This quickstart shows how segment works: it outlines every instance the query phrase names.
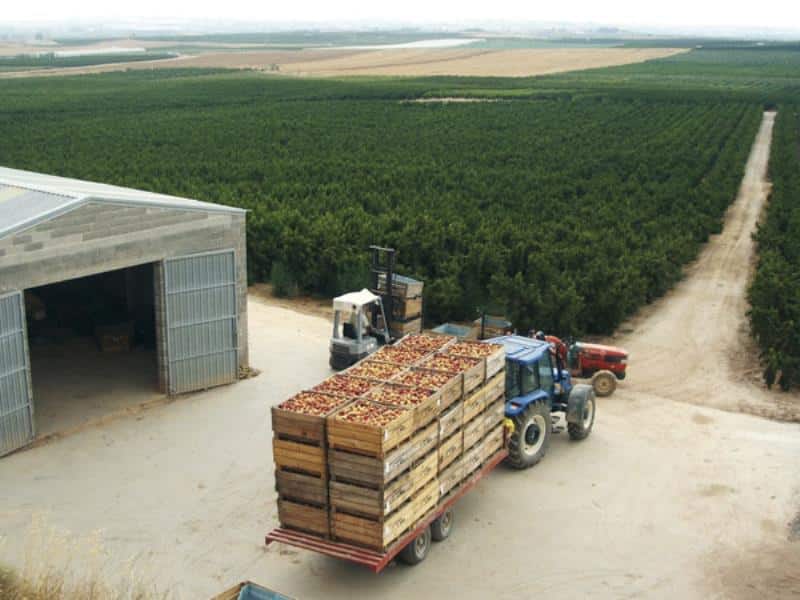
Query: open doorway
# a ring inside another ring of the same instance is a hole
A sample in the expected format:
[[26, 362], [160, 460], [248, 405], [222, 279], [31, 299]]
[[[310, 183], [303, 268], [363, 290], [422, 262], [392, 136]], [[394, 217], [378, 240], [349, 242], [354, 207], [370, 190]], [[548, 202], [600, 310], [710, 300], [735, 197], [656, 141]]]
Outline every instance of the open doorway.
[[37, 436], [42, 436], [69, 430], [108, 414], [160, 397], [157, 378], [156, 339], [153, 264], [139, 266], [108, 272], [25, 290], [26, 315], [30, 352], [34, 410]]

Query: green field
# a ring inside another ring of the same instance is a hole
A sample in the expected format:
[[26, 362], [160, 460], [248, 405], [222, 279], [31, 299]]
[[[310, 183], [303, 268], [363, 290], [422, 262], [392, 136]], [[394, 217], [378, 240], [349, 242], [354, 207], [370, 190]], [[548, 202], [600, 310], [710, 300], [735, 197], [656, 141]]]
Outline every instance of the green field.
[[[0, 145], [0, 164], [239, 205], [248, 208], [250, 281], [273, 280], [281, 290], [332, 294], [365, 284], [366, 246], [372, 243], [397, 246], [402, 270], [426, 280], [427, 314], [431, 321], [474, 318], [478, 307], [505, 312], [519, 324], [567, 333], [610, 332], [623, 318], [670, 287], [710, 233], [719, 230], [723, 213], [734, 197], [763, 107], [798, 90], [797, 53], [785, 50], [766, 78], [755, 75], [764, 56], [737, 50], [723, 61], [712, 49], [633, 66], [529, 79], [470, 78], [302, 80], [243, 73], [167, 71], [8, 82], [0, 99], [0, 127], [11, 144]], [[471, 104], [413, 104], [404, 100], [438, 95], [488, 96], [503, 101]]]
[[136, 62], [173, 58], [176, 54], [165, 52], [143, 52], [134, 54], [122, 53], [96, 54], [77, 56], [59, 57], [52, 53], [37, 55], [20, 55], [9, 57], [0, 57], [0, 72], [11, 71], [93, 66], [106, 64]]

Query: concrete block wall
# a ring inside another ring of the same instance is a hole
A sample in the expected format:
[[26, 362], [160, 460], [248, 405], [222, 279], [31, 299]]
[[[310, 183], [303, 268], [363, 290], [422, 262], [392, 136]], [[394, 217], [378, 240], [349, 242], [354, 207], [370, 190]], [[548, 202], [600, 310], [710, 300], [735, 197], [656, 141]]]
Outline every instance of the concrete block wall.
[[[249, 367], [247, 336], [247, 285], [245, 216], [241, 214], [193, 211], [92, 202], [21, 232], [0, 239], [0, 292], [20, 290], [148, 263], [155, 263], [155, 277], [163, 277], [159, 264], [165, 259], [216, 250], [231, 249], [235, 251], [238, 277], [237, 288], [239, 358], [240, 368]], [[157, 291], [156, 302], [156, 319], [163, 324], [163, 298], [160, 299], [162, 311], [159, 315], [159, 296]], [[158, 346], [166, 338], [157, 331]], [[160, 369], [165, 368], [163, 360], [159, 360]]]

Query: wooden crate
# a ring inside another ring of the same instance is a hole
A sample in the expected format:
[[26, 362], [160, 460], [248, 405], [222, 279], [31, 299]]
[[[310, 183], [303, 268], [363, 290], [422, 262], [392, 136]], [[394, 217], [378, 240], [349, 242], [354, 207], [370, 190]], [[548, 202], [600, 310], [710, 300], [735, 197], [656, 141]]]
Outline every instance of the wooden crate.
[[455, 461], [444, 470], [439, 472], [438, 479], [440, 486], [440, 496], [443, 497], [452, 489], [459, 484], [464, 478], [464, 466], [462, 460], [464, 459], [460, 459]]
[[463, 436], [461, 431], [458, 431], [442, 442], [439, 447], [439, 470], [444, 469], [461, 455], [463, 448]]
[[281, 439], [273, 437], [273, 457], [277, 470], [285, 470], [296, 471], [314, 475], [325, 479], [327, 475], [327, 469], [326, 450], [324, 444], [314, 445]]
[[393, 383], [435, 390], [439, 395], [439, 402], [440, 410], [443, 410], [462, 398], [463, 392], [463, 375], [413, 367], [394, 378]]
[[405, 372], [407, 368], [401, 365], [394, 364], [377, 360], [368, 359], [360, 361], [342, 373], [352, 377], [361, 378], [383, 383], [389, 381]]
[[481, 466], [483, 462], [483, 448], [482, 444], [477, 444], [465, 452], [462, 459], [462, 463], [464, 468], [464, 476], [465, 478]]
[[502, 448], [504, 436], [503, 426], [501, 423], [488, 433], [481, 444], [481, 454], [483, 463], [487, 460]]
[[[424, 286], [424, 282], [405, 276], [393, 274], [391, 295], [396, 297], [405, 298], [417, 297], [422, 295]], [[378, 279], [378, 292], [386, 292], [386, 274], [380, 273]]]
[[337, 374], [330, 377], [314, 387], [311, 391], [333, 395], [344, 396], [354, 399], [361, 397], [376, 385], [374, 382], [363, 378], [350, 377], [344, 374]]
[[418, 317], [422, 314], [422, 304], [423, 300], [422, 296], [415, 296], [417, 297], [401, 298], [394, 298], [392, 305], [393, 319], [404, 321]]
[[484, 410], [486, 403], [485, 388], [481, 387], [464, 399], [464, 407], [463, 420], [465, 424], [473, 419]]
[[316, 507], [287, 500], [278, 499], [278, 514], [280, 525], [286, 528], [295, 529], [312, 533], [328, 538], [330, 534], [328, 513], [328, 509], [323, 507]]
[[[329, 448], [341, 449], [370, 456], [382, 457], [409, 437], [413, 429], [413, 415], [411, 411], [398, 407], [392, 407], [360, 398], [340, 409], [327, 418], [327, 437]], [[358, 410], [370, 410], [385, 416], [386, 422], [380, 425], [351, 420]]]
[[399, 507], [415, 492], [433, 478], [437, 472], [437, 454], [434, 450], [422, 459], [414, 466], [403, 473], [383, 489], [375, 489], [337, 481], [330, 481], [330, 505], [338, 511], [374, 518], [386, 516]]
[[422, 330], [422, 319], [419, 317], [405, 321], [393, 320], [390, 326], [390, 332], [393, 337], [398, 338], [413, 333], [420, 333]]
[[435, 354], [421, 361], [417, 366], [433, 370], [447, 372], [455, 374], [461, 373], [463, 376], [463, 393], [466, 394], [482, 384], [485, 377], [485, 359], [459, 356], [446, 353]]
[[501, 371], [485, 384], [485, 392], [486, 404], [490, 403], [498, 398], [503, 397], [505, 393], [505, 371]]
[[501, 397], [488, 404], [483, 414], [484, 432], [489, 432], [498, 424], [502, 423], [505, 416], [505, 399]]
[[397, 342], [396, 346], [412, 349], [425, 351], [429, 353], [440, 352], [457, 340], [454, 336], [423, 334], [409, 334]]
[[429, 352], [425, 350], [420, 350], [403, 347], [402, 345], [396, 345], [394, 346], [384, 346], [370, 356], [370, 360], [375, 360], [408, 367], [415, 366], [429, 355]]
[[279, 470], [275, 472], [277, 490], [280, 498], [320, 506], [326, 506], [328, 503], [328, 488], [327, 480], [320, 476], [316, 476], [288, 471], [281, 471]]
[[463, 444], [464, 449], [470, 449], [471, 448], [482, 439], [485, 432], [484, 425], [484, 418], [482, 413], [464, 426]]
[[504, 369], [505, 365], [505, 348], [500, 344], [491, 344], [483, 342], [471, 341], [463, 340], [449, 346], [447, 352], [454, 355], [481, 358], [485, 359], [486, 365], [484, 374], [485, 380], [489, 379], [500, 371]]
[[444, 439], [448, 437], [457, 430], [460, 429], [463, 423], [463, 402], [458, 402], [439, 415], [438, 419], [439, 429], [439, 435], [440, 439]]
[[418, 432], [409, 440], [399, 446], [384, 457], [373, 457], [332, 449], [328, 453], [328, 463], [330, 475], [333, 480], [381, 489], [406, 470], [416, 461], [427, 454], [436, 447], [438, 440], [438, 423], [433, 423], [424, 429]]
[[[271, 407], [271, 418], [273, 431], [278, 438], [309, 442], [318, 445], [325, 442], [325, 431], [326, 417], [353, 400], [347, 397], [313, 392], [301, 392], [279, 405]], [[313, 410], [316, 414], [309, 414], [305, 411]]]
[[350, 543], [381, 551], [387, 547], [435, 507], [439, 497], [439, 485], [438, 480], [434, 478], [415, 493], [413, 497], [389, 516], [382, 519], [370, 519], [341, 512], [334, 509], [331, 513], [331, 533], [336, 540]]
[[412, 412], [412, 430], [418, 430], [431, 422], [439, 414], [441, 393], [439, 392], [423, 388], [407, 386], [391, 383], [386, 383], [370, 391], [365, 398], [384, 404], [405, 408]]

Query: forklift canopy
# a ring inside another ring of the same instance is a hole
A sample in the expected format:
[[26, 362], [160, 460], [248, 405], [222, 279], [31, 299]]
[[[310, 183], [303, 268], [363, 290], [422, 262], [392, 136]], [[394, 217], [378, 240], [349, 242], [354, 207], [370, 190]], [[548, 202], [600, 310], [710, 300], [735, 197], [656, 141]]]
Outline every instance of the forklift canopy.
[[379, 301], [380, 297], [365, 289], [358, 292], [351, 292], [338, 297], [334, 298], [333, 303], [333, 307], [334, 311], [349, 312], [354, 312], [366, 306]]

